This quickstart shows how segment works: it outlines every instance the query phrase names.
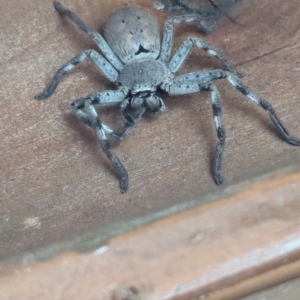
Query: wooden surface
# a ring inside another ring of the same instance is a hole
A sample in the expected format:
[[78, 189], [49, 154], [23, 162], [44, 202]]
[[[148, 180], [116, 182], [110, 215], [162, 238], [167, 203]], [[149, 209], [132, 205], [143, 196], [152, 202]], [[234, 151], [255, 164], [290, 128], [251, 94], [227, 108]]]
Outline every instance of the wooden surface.
[[[69, 109], [71, 101], [95, 91], [106, 89], [110, 85], [88, 63], [78, 67], [62, 81], [53, 97], [44, 102], [37, 102], [33, 97], [42, 90], [59, 67], [78, 52], [93, 47], [92, 42], [66, 20], [62, 20], [53, 9], [52, 0], [0, 0], [0, 35], [0, 99], [1, 103], [0, 142], [0, 258], [5, 258], [106, 224], [147, 214], [187, 200], [199, 198], [210, 193], [215, 193], [237, 182], [300, 158], [300, 149], [288, 145], [279, 138], [266, 114], [251, 104], [231, 86], [225, 82], [218, 83], [223, 99], [224, 119], [227, 131], [227, 142], [223, 163], [224, 187], [216, 187], [210, 173], [212, 155], [216, 141], [209, 93], [174, 98], [166, 97], [167, 113], [157, 118], [144, 118], [120, 145], [114, 145], [114, 150], [127, 167], [130, 177], [130, 185], [128, 193], [121, 195], [118, 188], [118, 181], [102, 153], [92, 132], [77, 121]], [[222, 50], [239, 70], [247, 74], [243, 81], [271, 102], [292, 134], [300, 136], [299, 100], [300, 88], [300, 58], [299, 54], [300, 38], [299, 21], [300, 9], [298, 1], [271, 0], [251, 1], [243, 0], [229, 13], [241, 26], [225, 18], [216, 32], [204, 39]], [[108, 2], [96, 0], [63, 0], [64, 4], [75, 11], [92, 27], [101, 28], [110, 12], [122, 6], [123, 0]], [[195, 50], [180, 72], [219, 67], [218, 63], [206, 57], [203, 52]], [[122, 122], [118, 108], [100, 110], [105, 121], [117, 128]], [[174, 49], [189, 35], [202, 36], [194, 27], [177, 27]], [[146, 8], [156, 16], [162, 27], [164, 18], [163, 14], [152, 9], [152, 2], [147, 0], [131, 0], [130, 4]]]
[[25, 299], [36, 300], [42, 299], [47, 300], [90, 300], [94, 299], [111, 300], [189, 300], [196, 299], [219, 300], [232, 300], [252, 293], [260, 289], [300, 276], [300, 204], [299, 200], [300, 180], [300, 170], [286, 174], [278, 174], [270, 179], [260, 180], [242, 191], [215, 203], [196, 208], [156, 222], [123, 235], [113, 238], [100, 248], [88, 254], [66, 253], [45, 262], [13, 266], [0, 277], [0, 290], [1, 300]]
[[298, 278], [297, 278], [275, 286], [256, 293], [252, 295], [239, 299], [241, 300], [282, 300], [286, 299], [291, 300], [297, 300], [299, 299], [300, 289], [300, 277]]

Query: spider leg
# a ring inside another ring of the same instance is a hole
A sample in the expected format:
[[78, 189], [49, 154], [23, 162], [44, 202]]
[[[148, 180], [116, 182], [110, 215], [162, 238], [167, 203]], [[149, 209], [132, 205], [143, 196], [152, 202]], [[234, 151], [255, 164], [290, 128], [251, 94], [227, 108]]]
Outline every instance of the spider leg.
[[[186, 23], [197, 22], [198, 27], [205, 33], [208, 34], [212, 32], [216, 29], [216, 25], [210, 26], [209, 26], [201, 19], [200, 15], [196, 14], [188, 14], [186, 15], [182, 15], [173, 17], [169, 19], [165, 22], [163, 33], [163, 37], [161, 49], [160, 58], [162, 61], [167, 62], [170, 60], [171, 53], [173, 41], [174, 32], [174, 28], [173, 24], [179, 24]], [[223, 60], [227, 60], [224, 57]], [[180, 66], [183, 63], [181, 62]], [[227, 64], [229, 65], [228, 61]], [[178, 68], [180, 67], [179, 65]]]
[[[120, 88], [120, 89], [115, 91], [113, 90], [100, 92], [89, 95], [87, 97], [76, 100], [71, 104], [73, 110], [78, 119], [88, 126], [92, 127], [91, 123], [86, 112], [84, 111], [86, 102], [88, 99], [94, 106], [99, 105], [111, 105], [122, 102], [126, 96], [128, 91], [124, 88]], [[103, 130], [108, 134], [115, 138], [119, 139], [119, 134], [103, 123], [102, 124]]]
[[43, 92], [35, 96], [36, 100], [41, 100], [45, 99], [49, 97], [53, 94], [57, 87], [62, 77], [66, 74], [81, 62], [83, 62], [88, 56], [110, 81], [115, 82], [118, 77], [118, 73], [110, 63], [105, 59], [96, 51], [91, 49], [92, 50], [87, 50], [80, 53], [74, 57], [60, 68], [56, 73], [53, 78], [47, 89]]
[[174, 55], [170, 61], [169, 65], [169, 69], [174, 73], [179, 69], [188, 55], [193, 45], [195, 45], [199, 48], [202, 49], [219, 60], [222, 63], [224, 70], [228, 71], [234, 74], [239, 77], [243, 77], [243, 74], [238, 72], [234, 70], [233, 66], [229, 63], [228, 59], [218, 50], [204, 41], [203, 39], [192, 37], [188, 37], [182, 44]]
[[213, 115], [217, 132], [217, 134], [219, 141], [216, 146], [215, 151], [213, 162], [212, 171], [213, 177], [216, 184], [219, 185], [223, 183], [223, 179], [220, 173], [224, 148], [226, 136], [225, 132], [225, 128], [223, 124], [222, 117], [221, 97], [219, 92], [215, 85], [214, 86], [211, 82], [210, 84], [208, 84], [209, 89], [211, 92], [211, 96]]
[[210, 83], [198, 83], [193, 82], [189, 83], [175, 83], [172, 85], [166, 86], [166, 91], [170, 94], [175, 95], [179, 95], [193, 93], [203, 91], [211, 91], [211, 100], [212, 104], [213, 116], [217, 132], [218, 140], [219, 140], [216, 146], [215, 151], [212, 168], [212, 172], [215, 183], [218, 185], [222, 184], [223, 180], [222, 176], [220, 174], [221, 167], [224, 147], [226, 138], [224, 124], [223, 126], [222, 116], [221, 97], [219, 92], [217, 88], [214, 84]]
[[122, 128], [120, 133], [118, 133], [118, 139], [121, 141], [127, 134], [130, 128], [134, 126], [136, 123], [142, 116], [146, 110], [146, 108], [144, 107], [139, 108], [135, 110], [132, 114], [130, 114], [127, 112], [127, 108], [129, 104], [129, 100], [127, 97], [121, 104], [121, 113], [124, 118], [126, 121]]
[[289, 132], [286, 129], [277, 115], [276, 111], [270, 103], [251, 91], [250, 88], [243, 84], [242, 81], [232, 74], [228, 72], [226, 72], [226, 79], [239, 91], [253, 102], [261, 107], [269, 113], [269, 116], [274, 125], [278, 132], [285, 141], [290, 144], [296, 146], [300, 146], [300, 139], [296, 138], [297, 137], [290, 136]]
[[160, 59], [161, 60], [165, 62], [167, 62], [170, 60], [172, 47], [173, 43], [173, 34], [174, 36], [173, 30], [173, 25], [171, 22], [167, 21], [166, 21], [164, 26], [163, 33], [163, 37], [161, 46]]
[[226, 74], [225, 76], [226, 71], [216, 69], [218, 70], [206, 70], [188, 73], [180, 75], [174, 78], [174, 83], [178, 84], [183, 83], [187, 83], [191, 82], [198, 83], [205, 83], [212, 80], [226, 78]]
[[129, 100], [128, 98], [124, 100], [127, 94], [127, 90], [123, 88], [116, 91], [106, 91], [98, 93], [94, 93], [84, 98], [79, 99], [73, 102], [71, 106], [74, 112], [78, 119], [88, 126], [92, 127], [91, 123], [86, 112], [84, 111], [85, 107], [86, 100], [90, 100], [94, 106], [99, 105], [115, 104], [122, 101], [121, 106], [121, 112], [126, 121], [122, 128], [120, 132], [115, 131], [108, 126], [102, 122], [102, 127], [106, 134], [108, 134], [119, 141], [121, 141], [127, 134], [130, 128], [134, 126], [137, 120], [141, 118], [146, 109], [147, 108], [142, 108], [138, 109], [131, 114], [130, 114], [125, 110], [129, 104]]
[[120, 178], [119, 184], [121, 193], [125, 193], [128, 188], [128, 174], [125, 168], [118, 157], [110, 150], [110, 146], [107, 140], [106, 135], [106, 131], [111, 130], [107, 125], [103, 126], [99, 117], [90, 99], [84, 100], [84, 105], [86, 113], [86, 119], [80, 119], [87, 124], [93, 128], [99, 140], [101, 147], [103, 151], [111, 162], [113, 167]]
[[209, 71], [196, 72], [187, 74], [175, 78], [174, 82], [178, 85], [182, 84], [181, 83], [190, 81], [193, 82], [197, 81], [202, 82], [225, 78], [232, 85], [239, 91], [244, 95], [249, 98], [252, 102], [258, 105], [268, 112], [270, 118], [278, 132], [285, 141], [290, 144], [296, 146], [300, 146], [300, 139], [295, 137], [291, 136], [282, 123], [277, 114], [275, 110], [270, 103], [262, 98], [258, 95], [251, 91], [249, 87], [244, 84], [239, 78], [233, 74], [229, 72], [222, 70], [213, 70]]
[[53, 3], [56, 10], [61, 16], [66, 16], [73, 22], [84, 32], [93, 38], [94, 41], [98, 47], [108, 60], [117, 70], [121, 70], [123, 68], [123, 64], [119, 59], [114, 53], [101, 35], [101, 34], [86, 25], [75, 13], [68, 9], [64, 8], [60, 2], [56, 1], [53, 2]]

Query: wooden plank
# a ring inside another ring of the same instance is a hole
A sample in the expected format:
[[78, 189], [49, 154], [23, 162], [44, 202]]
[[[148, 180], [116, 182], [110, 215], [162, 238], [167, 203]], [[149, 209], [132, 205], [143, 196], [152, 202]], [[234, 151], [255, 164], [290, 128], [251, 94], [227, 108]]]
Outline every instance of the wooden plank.
[[263, 288], [300, 275], [300, 241], [299, 237], [300, 223], [299, 205], [300, 171], [258, 182], [238, 193], [221, 201], [193, 209], [165, 219], [112, 239], [105, 245], [90, 254], [66, 253], [49, 261], [21, 266], [13, 266], [11, 271], [0, 277], [0, 293], [3, 299], [46, 299], [82, 299], [86, 300], [95, 299], [145, 299], [184, 300], [200, 298], [215, 300], [235, 299]]
[[[63, 81], [52, 98], [44, 102], [36, 102], [33, 97], [44, 88], [58, 67], [81, 50], [89, 48], [94, 45], [66, 20], [61, 20], [53, 8], [51, 0], [2, 1], [0, 24], [1, 39], [0, 50], [1, 71], [0, 78], [1, 84], [0, 97], [2, 112], [0, 123], [1, 142], [0, 147], [0, 218], [1, 222], [0, 251], [1, 259], [75, 235], [91, 229], [121, 220], [126, 220], [209, 194], [218, 192], [236, 182], [266, 171], [272, 167], [278, 167], [299, 158], [299, 149], [287, 145], [278, 138], [268, 118], [261, 110], [246, 102], [244, 98], [225, 82], [218, 84], [223, 97], [224, 115], [228, 139], [223, 163], [224, 187], [215, 186], [210, 174], [212, 153], [216, 142], [215, 128], [213, 123], [209, 95], [205, 94], [165, 99], [169, 111], [158, 119], [144, 118], [120, 145], [114, 145], [113, 149], [123, 161], [130, 175], [130, 190], [124, 195], [119, 194], [118, 181], [100, 150], [92, 132], [77, 122], [70, 110], [71, 101], [97, 90], [102, 90], [110, 86], [89, 64], [78, 68]], [[273, 103], [290, 132], [296, 135], [300, 128], [299, 109], [299, 63], [299, 6], [297, 1], [267, 0], [252, 2], [244, 0], [229, 13], [242, 27], [225, 19], [217, 31], [205, 39], [222, 50], [237, 67], [241, 71], [247, 74], [244, 81]], [[100, 1], [64, 0], [65, 5], [74, 10], [94, 28], [100, 28], [110, 13], [123, 5], [123, 1], [104, 2]], [[195, 70], [211, 67], [219, 67], [218, 63], [195, 50], [181, 71]], [[204, 37], [193, 27], [178, 27], [176, 31], [175, 48], [190, 34]], [[106, 122], [119, 127], [121, 120], [118, 109], [103, 109], [102, 114]], [[164, 15], [152, 9], [152, 1], [137, 0], [130, 3], [147, 9], [155, 15], [163, 26]]]

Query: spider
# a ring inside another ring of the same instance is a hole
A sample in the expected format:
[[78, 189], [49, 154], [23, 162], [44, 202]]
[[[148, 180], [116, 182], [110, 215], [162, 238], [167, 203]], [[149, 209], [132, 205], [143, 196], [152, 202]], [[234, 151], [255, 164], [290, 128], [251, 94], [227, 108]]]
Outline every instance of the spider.
[[[168, 19], [164, 24], [162, 43], [160, 39], [160, 31], [156, 19], [146, 11], [135, 7], [127, 7], [116, 11], [108, 19], [104, 28], [104, 36], [89, 27], [73, 12], [63, 7], [59, 1], [53, 1], [56, 11], [62, 16], [66, 16], [79, 27], [82, 31], [91, 36], [102, 54], [92, 49], [83, 51], [74, 57], [60, 68], [45, 91], [34, 97], [38, 100], [46, 99], [52, 95], [60, 82], [61, 78], [86, 58], [90, 58], [102, 74], [115, 84], [116, 89], [93, 93], [85, 97], [74, 101], [71, 106], [78, 119], [93, 129], [99, 140], [102, 149], [111, 163], [120, 179], [119, 183], [121, 193], [125, 193], [128, 188], [128, 173], [118, 157], [111, 151], [107, 135], [120, 141], [125, 137], [129, 130], [145, 112], [160, 114], [164, 112], [166, 108], [161, 96], [165, 93], [171, 95], [182, 95], [208, 90], [211, 94], [212, 111], [217, 133], [218, 141], [216, 145], [212, 167], [212, 173], [215, 183], [219, 186], [223, 181], [220, 171], [225, 139], [225, 131], [222, 119], [221, 97], [213, 81], [219, 79], [227, 79], [229, 83], [254, 103], [268, 112], [270, 118], [281, 137], [288, 143], [295, 146], [300, 146], [300, 139], [290, 136], [280, 120], [271, 104], [256, 94], [240, 80], [242, 74], [235, 71], [230, 63], [222, 53], [198, 37], [188, 37], [171, 57], [174, 23], [179, 23]], [[204, 70], [177, 76], [175, 74], [182, 65], [193, 46], [203, 50], [220, 61], [223, 68], [214, 70]], [[119, 132], [102, 123], [94, 106], [107, 104], [120, 104], [121, 113], [125, 120], [125, 124]]]

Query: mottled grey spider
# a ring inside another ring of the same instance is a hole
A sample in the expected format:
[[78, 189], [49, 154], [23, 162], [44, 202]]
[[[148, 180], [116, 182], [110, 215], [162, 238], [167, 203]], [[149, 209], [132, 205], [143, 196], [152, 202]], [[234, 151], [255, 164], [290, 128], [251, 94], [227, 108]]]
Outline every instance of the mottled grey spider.
[[[145, 112], [159, 114], [165, 111], [165, 104], [159, 95], [165, 93], [172, 95], [180, 95], [204, 91], [211, 91], [211, 97], [213, 116], [217, 130], [218, 142], [216, 146], [212, 169], [213, 178], [216, 184], [221, 184], [223, 180], [220, 174], [222, 156], [225, 142], [225, 132], [222, 119], [220, 99], [220, 95], [212, 80], [225, 78], [239, 91], [246, 96], [253, 102], [269, 112], [269, 116], [282, 138], [291, 145], [300, 146], [300, 140], [289, 135], [288, 131], [283, 126], [271, 104], [253, 92], [238, 78], [243, 76], [235, 71], [224, 55], [201, 39], [196, 37], [188, 37], [171, 58], [171, 54], [173, 35], [173, 20], [167, 20], [164, 26], [162, 44], [160, 40], [160, 32], [158, 24], [154, 17], [140, 8], [128, 7], [118, 10], [109, 17], [104, 28], [104, 38], [97, 32], [89, 27], [75, 14], [61, 5], [58, 1], [54, 1], [54, 7], [62, 16], [66, 16], [72, 21], [83, 31], [91, 37], [106, 58], [94, 50], [87, 50], [78, 54], [58, 70], [47, 89], [35, 97], [38, 100], [45, 99], [52, 95], [63, 76], [79, 63], [89, 57], [106, 77], [116, 85], [116, 90], [111, 90], [94, 93], [73, 102], [71, 106], [79, 120], [92, 128], [96, 133], [103, 151], [111, 162], [120, 179], [120, 189], [122, 194], [128, 190], [128, 173], [118, 157], [111, 151], [106, 134], [120, 141], [124, 138], [128, 131]], [[176, 77], [175, 73], [180, 68], [194, 44], [219, 60], [223, 64], [223, 69], [217, 70], [207, 70], [184, 74]], [[94, 105], [113, 104], [120, 103], [121, 112], [126, 121], [121, 131], [117, 132], [101, 122], [95, 109]]]

